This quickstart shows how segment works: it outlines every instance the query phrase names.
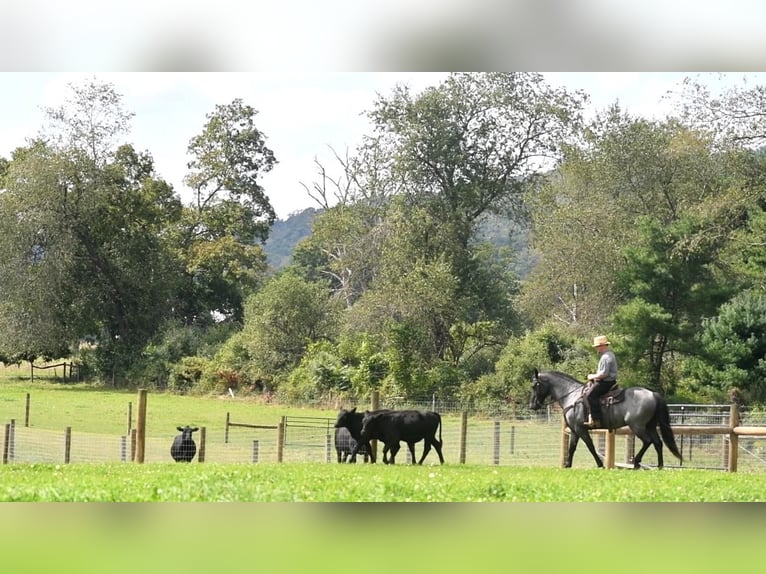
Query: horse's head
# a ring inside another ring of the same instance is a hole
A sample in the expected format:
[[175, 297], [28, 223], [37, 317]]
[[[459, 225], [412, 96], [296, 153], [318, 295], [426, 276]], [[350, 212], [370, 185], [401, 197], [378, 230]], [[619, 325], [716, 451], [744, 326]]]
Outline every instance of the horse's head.
[[550, 393], [550, 385], [540, 374], [536, 368], [535, 373], [532, 379], [533, 384], [529, 407], [533, 410], [539, 410], [543, 405], [545, 400]]

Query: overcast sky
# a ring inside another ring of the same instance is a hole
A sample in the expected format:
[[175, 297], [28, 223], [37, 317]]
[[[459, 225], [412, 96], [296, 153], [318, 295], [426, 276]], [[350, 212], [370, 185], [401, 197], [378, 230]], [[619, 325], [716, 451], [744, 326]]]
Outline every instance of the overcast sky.
[[[301, 184], [311, 185], [316, 179], [315, 158], [328, 168], [336, 167], [330, 147], [342, 154], [356, 145], [369, 128], [363, 112], [370, 110], [377, 94], [387, 95], [397, 83], [407, 83], [416, 91], [440, 82], [446, 75], [441, 73], [269, 73], [137, 73], [0, 73], [0, 155], [9, 159], [11, 151], [38, 133], [44, 122], [43, 107], [61, 105], [69, 83], [95, 78], [112, 83], [124, 99], [125, 109], [135, 113], [129, 140], [137, 149], [149, 151], [154, 158], [157, 171], [187, 200], [189, 195], [182, 183], [188, 159], [186, 151], [190, 139], [201, 132], [206, 116], [218, 104], [226, 104], [239, 97], [257, 110], [256, 125], [267, 137], [267, 144], [274, 152], [279, 162], [262, 182], [279, 218], [283, 218], [300, 209], [316, 206]], [[658, 73], [602, 73], [545, 73], [549, 83], [583, 90], [590, 95], [593, 109], [601, 109], [617, 101], [631, 113], [660, 118], [670, 107], [666, 97], [669, 90], [678, 89], [684, 77], [697, 74], [676, 72]], [[744, 74], [729, 73], [721, 80], [717, 74], [701, 75], [703, 82], [718, 86], [721, 82], [741, 84]], [[747, 74], [750, 82], [766, 83], [763, 74]]]

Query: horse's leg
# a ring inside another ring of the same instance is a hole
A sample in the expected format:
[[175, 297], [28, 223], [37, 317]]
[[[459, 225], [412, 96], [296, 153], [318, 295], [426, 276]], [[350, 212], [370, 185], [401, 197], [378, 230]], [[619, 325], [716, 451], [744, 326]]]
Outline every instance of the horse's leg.
[[638, 453], [634, 458], [634, 468], [637, 469], [640, 467], [640, 463], [644, 454], [650, 445], [654, 445], [657, 454], [658, 462], [658, 468], [663, 468], [663, 464], [662, 443], [656, 430], [652, 425], [652, 422], [647, 428], [633, 428], [631, 427], [634, 433], [642, 442], [642, 446]]
[[658, 468], [661, 469], [663, 468], [663, 457], [662, 448], [663, 444], [656, 430], [656, 427], [652, 426], [649, 430], [651, 441], [655, 448], [657, 454], [658, 464]]
[[639, 469], [642, 458], [644, 454], [652, 442], [640, 436], [639, 437], [642, 442], [642, 446], [638, 453], [634, 456], [633, 463], [633, 469]]
[[570, 432], [568, 454], [567, 459], [565, 462], [565, 468], [571, 468], [573, 459], [573, 456], [576, 449], [579, 438], [577, 434], [573, 431]]
[[594, 445], [591, 436], [586, 430], [581, 437], [592, 455], [596, 463], [597, 467], [603, 468], [603, 462], [596, 449]]

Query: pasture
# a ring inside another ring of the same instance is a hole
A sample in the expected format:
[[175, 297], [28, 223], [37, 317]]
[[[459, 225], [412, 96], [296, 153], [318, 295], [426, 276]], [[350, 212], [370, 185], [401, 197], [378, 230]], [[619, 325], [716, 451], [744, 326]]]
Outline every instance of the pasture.
[[[100, 463], [91, 460], [103, 447], [103, 437], [125, 434], [128, 402], [135, 402], [137, 394], [89, 386], [0, 378], [0, 421], [23, 420], [25, 395], [32, 395], [29, 431], [60, 441], [60, 428], [73, 427], [73, 440], [96, 444], [76, 463], [42, 462], [0, 465], [0, 501], [17, 503], [0, 505], [4, 567], [15, 572], [128, 572], [207, 571], [224, 568], [230, 572], [328, 572], [352, 564], [364, 565], [365, 573], [391, 572], [387, 553], [406, 556], [408, 568], [445, 574], [530, 569], [555, 572], [588, 567], [593, 549], [582, 541], [594, 531], [614, 530], [647, 542], [643, 559], [622, 544], [602, 545], [599, 558], [617, 564], [628, 574], [644, 572], [649, 562], [703, 574], [749, 566], [760, 535], [760, 512], [750, 512], [750, 505], [631, 505], [614, 503], [645, 502], [737, 502], [764, 501], [763, 474], [692, 469], [639, 471], [595, 469], [584, 452], [573, 469], [558, 469], [559, 428], [557, 423], [517, 428], [518, 451], [508, 455], [508, 434], [504, 434], [502, 464], [492, 465], [493, 449], [491, 420], [474, 421], [468, 431], [468, 464], [456, 463], [456, 416], [445, 417], [445, 466], [429, 456], [424, 466], [344, 465], [323, 463], [324, 452], [294, 448], [295, 452], [309, 452], [282, 463], [243, 464], [254, 430], [232, 430], [230, 451], [242, 450], [245, 457], [237, 462], [173, 463], [168, 450], [179, 425], [207, 426], [210, 454], [221, 448], [225, 412], [234, 420], [272, 424], [282, 415], [335, 418], [336, 410], [299, 409], [263, 404], [253, 399], [185, 397], [149, 394], [146, 430], [152, 443], [147, 464], [117, 463], [111, 454]], [[19, 502], [183, 502], [188, 504], [91, 505], [23, 504]], [[272, 504], [283, 502], [420, 502], [482, 503], [417, 505], [359, 504]], [[530, 437], [550, 433], [534, 444], [539, 453], [521, 449], [526, 434]], [[571, 502], [608, 503], [583, 506]]]
[[202, 464], [155, 463], [151, 464], [82, 463], [66, 465], [44, 464], [0, 465], [0, 501], [69, 502], [760, 502], [766, 501], [762, 475], [688, 469], [653, 471], [503, 467], [450, 464], [432, 466], [293, 463], [283, 464], [269, 463], [254, 465], [206, 463]]
[[[598, 471], [586, 451], [578, 451], [573, 470], [558, 469], [561, 438], [560, 419], [554, 415], [550, 421], [503, 421], [502, 434], [494, 434], [499, 422], [473, 416], [468, 427], [466, 464], [458, 464], [459, 415], [443, 416], [445, 466], [432, 452], [421, 467], [399, 464], [395, 466], [326, 464], [336, 456], [327, 452], [324, 436], [332, 429], [310, 429], [312, 443], [296, 429], [289, 430], [283, 465], [274, 463], [275, 431], [232, 429], [229, 442], [224, 443], [224, 421], [228, 412], [233, 420], [269, 425], [286, 416], [334, 420], [338, 410], [306, 409], [267, 404], [251, 398], [195, 397], [150, 393], [147, 410], [147, 464], [120, 463], [118, 437], [126, 434], [130, 402], [135, 410], [136, 393], [78, 384], [64, 384], [51, 380], [26, 381], [13, 376], [0, 381], [0, 422], [24, 420], [25, 396], [32, 396], [28, 428], [17, 428], [18, 455], [13, 464], [0, 465], [0, 501], [121, 501], [374, 502], [407, 501], [459, 502], [702, 501], [763, 501], [762, 474], [741, 468], [738, 474], [690, 468], [667, 468], [663, 471]], [[169, 449], [179, 425], [207, 427], [207, 455], [204, 463], [173, 464]], [[62, 464], [59, 453], [65, 427], [72, 427], [72, 464]], [[252, 465], [252, 441], [261, 436], [261, 459]], [[697, 445], [694, 456], [700, 456], [705, 449]], [[497, 451], [502, 451], [499, 462], [492, 464]]]

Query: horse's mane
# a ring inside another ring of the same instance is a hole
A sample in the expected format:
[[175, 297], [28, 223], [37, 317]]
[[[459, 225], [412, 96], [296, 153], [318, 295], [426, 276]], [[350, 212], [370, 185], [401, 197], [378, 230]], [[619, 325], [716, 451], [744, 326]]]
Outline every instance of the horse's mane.
[[555, 370], [550, 370], [552, 371], [547, 371], [539, 374], [546, 374], [556, 376], [556, 377], [568, 379], [570, 381], [582, 384], [583, 383], [571, 375]]

